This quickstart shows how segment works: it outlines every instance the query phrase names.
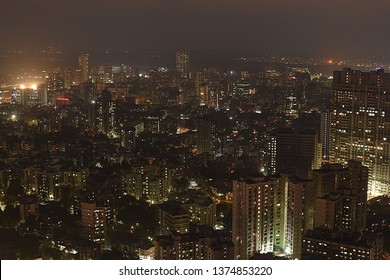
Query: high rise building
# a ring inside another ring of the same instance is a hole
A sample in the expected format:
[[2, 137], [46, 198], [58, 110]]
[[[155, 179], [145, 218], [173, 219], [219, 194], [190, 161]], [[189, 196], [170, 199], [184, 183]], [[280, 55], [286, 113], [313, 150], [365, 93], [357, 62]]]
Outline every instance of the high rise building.
[[168, 179], [162, 176], [153, 176], [147, 178], [144, 191], [145, 192], [145, 196], [147, 201], [152, 204], [158, 204], [168, 200], [169, 189], [168, 186]]
[[362, 231], [366, 229], [367, 202], [368, 190], [368, 177], [369, 169], [365, 166], [363, 166], [361, 162], [350, 160], [348, 163], [348, 169], [351, 170], [351, 189], [353, 194], [356, 195], [357, 200], [356, 203], [356, 211], [355, 215], [356, 219], [356, 226], [355, 230]]
[[361, 162], [350, 160], [345, 168], [340, 164], [335, 164], [325, 165], [322, 169], [310, 171], [309, 176], [313, 182], [315, 191], [317, 195], [315, 206], [314, 229], [307, 231], [303, 238], [301, 256], [304, 259], [374, 259], [381, 258], [383, 249], [383, 239], [378, 235], [366, 233], [366, 219], [367, 197], [368, 175], [368, 168], [363, 166]]
[[286, 199], [287, 177], [283, 177], [267, 178], [263, 177], [257, 178], [241, 178], [237, 181], [233, 181], [233, 240], [235, 247], [235, 259], [248, 259], [257, 253], [264, 253], [273, 252], [279, 249], [284, 249], [285, 245], [285, 221], [286, 215], [285, 211]]
[[231, 234], [227, 231], [217, 231], [207, 226], [197, 226], [196, 231], [183, 233], [174, 232], [170, 235], [157, 236], [155, 244], [155, 259], [160, 260], [230, 260], [234, 259], [234, 246], [231, 240]]
[[212, 227], [216, 226], [216, 204], [210, 199], [211, 200], [205, 199], [196, 199], [194, 200], [190, 200], [184, 204], [184, 208], [189, 212], [190, 218], [190, 222], [201, 225], [208, 225]]
[[[123, 178], [122, 184], [128, 192], [128, 194], [132, 195], [138, 198], [144, 197], [149, 203], [156, 204], [162, 203], [168, 200], [168, 196], [171, 190], [172, 185], [171, 182], [172, 178], [172, 174], [166, 169], [162, 169], [161, 166], [155, 165], [143, 165], [137, 166], [135, 165], [131, 167], [131, 174], [127, 175]], [[137, 173], [141, 176], [136, 176]], [[141, 185], [139, 184], [141, 179]]]
[[304, 235], [307, 231], [313, 229], [314, 223], [315, 189], [312, 181], [303, 179], [293, 176], [283, 175], [279, 177], [243, 178], [233, 182], [233, 226], [232, 231], [233, 241], [235, 245], [235, 259], [251, 259], [255, 254], [276, 253], [283, 253], [292, 258], [299, 258], [301, 254], [301, 242]]
[[366, 226], [367, 193], [368, 177], [368, 168], [364, 166], [359, 162], [350, 160], [345, 168], [339, 164], [325, 165], [322, 169], [309, 171], [309, 178], [313, 181], [317, 199], [316, 207], [315, 227], [324, 226], [336, 230], [340, 229], [344, 230], [361, 231], [365, 230]]
[[122, 186], [125, 191], [127, 195], [133, 196], [137, 199], [142, 199], [143, 195], [142, 182], [142, 174], [134, 173], [127, 173], [122, 175]]
[[[32, 166], [27, 166], [23, 168], [22, 167], [20, 171], [21, 181], [21, 185], [26, 193], [28, 194], [37, 193], [38, 186], [37, 183], [36, 173], [37, 169], [35, 165], [30, 165]], [[7, 170], [0, 170], [0, 187], [5, 188], [5, 171]], [[4, 174], [3, 176], [1, 175]]]
[[136, 130], [134, 127], [130, 126], [126, 126], [120, 129], [120, 139], [121, 145], [122, 147], [130, 150], [135, 147], [136, 135]]
[[177, 51], [176, 54], [176, 71], [180, 73], [181, 77], [186, 78], [188, 77], [189, 71], [189, 53], [185, 51]]
[[89, 54], [83, 54], [78, 57], [78, 63], [80, 74], [80, 83], [84, 83], [84, 82], [88, 81], [89, 77]]
[[106, 211], [107, 211], [106, 207], [102, 207], [98, 206], [95, 202], [81, 202], [82, 224], [82, 234], [84, 238], [97, 243], [105, 243], [107, 234], [107, 224]]
[[271, 133], [273, 134], [268, 135], [267, 140], [267, 164], [266, 169], [268, 174], [275, 174], [276, 172], [276, 154], [277, 142], [277, 138], [275, 133]]
[[320, 141], [322, 145], [322, 160], [323, 162], [327, 162], [329, 161], [330, 141], [330, 112], [329, 110], [325, 110], [321, 112], [321, 116], [320, 135]]
[[202, 90], [202, 88], [206, 82], [206, 79], [205, 72], [201, 70], [200, 70], [195, 73], [195, 90], [197, 95], [200, 96], [201, 96]]
[[332, 165], [325, 165], [324, 168], [320, 169], [314, 170], [309, 171], [308, 176], [308, 178], [312, 180], [314, 182], [316, 190], [316, 197], [321, 197], [336, 190], [336, 178], [337, 170], [341, 170], [343, 169], [342, 165], [336, 164]]
[[315, 214], [315, 227], [323, 227], [328, 228], [335, 231], [341, 230], [345, 230], [350, 231], [356, 229], [356, 210], [355, 212], [357, 201], [356, 197], [349, 191], [338, 191], [316, 199]]
[[53, 73], [49, 73], [51, 74], [46, 79], [47, 90], [51, 91], [55, 91], [62, 90], [64, 87], [64, 80], [61, 74], [62, 73], [54, 72]]
[[99, 131], [107, 135], [113, 132], [114, 127], [115, 113], [115, 102], [112, 100], [111, 93], [107, 91], [103, 91], [101, 95], [96, 102], [97, 116], [97, 126]]
[[243, 78], [240, 79], [234, 83], [233, 90], [233, 95], [242, 97], [243, 96], [247, 96], [249, 95], [251, 91], [250, 88], [250, 84], [248, 80]]
[[330, 140], [330, 161], [334, 163], [340, 163], [346, 165], [349, 159], [353, 159], [361, 162], [369, 168], [369, 196], [375, 196], [385, 194], [390, 194], [390, 77], [390, 73], [386, 73], [382, 70], [368, 72], [364, 72], [345, 68], [341, 71], [335, 71], [333, 75], [333, 93], [331, 115]]
[[340, 232], [336, 234], [326, 229], [317, 228], [307, 232], [302, 241], [302, 259], [331, 260], [379, 260], [383, 258], [383, 235], [372, 233], [361, 234]]
[[307, 230], [313, 229], [315, 194], [315, 189], [312, 181], [308, 180], [303, 180], [297, 177], [289, 178], [286, 198], [287, 196], [286, 211], [286, 223], [285, 246], [285, 252], [293, 258], [300, 258], [301, 254], [301, 245], [302, 239]]
[[169, 201], [169, 202], [164, 203], [159, 206], [159, 227], [160, 225], [159, 232], [160, 235], [170, 235], [174, 233], [185, 233], [189, 231], [190, 216], [187, 210], [179, 203]]
[[[302, 178], [307, 178], [308, 170], [320, 168], [321, 164], [321, 145], [318, 141], [318, 135], [316, 131], [310, 129], [302, 130], [284, 129], [276, 132], [276, 138], [269, 139], [276, 142], [275, 165], [276, 172], [280, 172], [294, 174]], [[272, 166], [272, 159], [271, 161], [271, 168]]]
[[214, 153], [216, 150], [216, 126], [214, 122], [205, 118], [201, 118], [197, 120], [197, 134], [196, 132], [197, 140], [197, 152], [198, 154], [207, 153]]
[[87, 177], [89, 176], [89, 170], [88, 168], [82, 169], [71, 168], [63, 171], [63, 185], [72, 189], [79, 190], [85, 188], [86, 186]]
[[97, 123], [96, 122], [97, 106], [96, 102], [98, 95], [96, 90], [96, 86], [90, 82], [85, 82], [81, 87], [81, 95], [82, 95], [84, 99], [85, 109], [87, 113], [88, 123], [91, 128], [96, 128]]
[[62, 182], [62, 175], [60, 171], [54, 170], [38, 170], [40, 171], [36, 171], [36, 175], [35, 176], [38, 193], [39, 198], [43, 200], [54, 200], [59, 199], [60, 195], [60, 186]]

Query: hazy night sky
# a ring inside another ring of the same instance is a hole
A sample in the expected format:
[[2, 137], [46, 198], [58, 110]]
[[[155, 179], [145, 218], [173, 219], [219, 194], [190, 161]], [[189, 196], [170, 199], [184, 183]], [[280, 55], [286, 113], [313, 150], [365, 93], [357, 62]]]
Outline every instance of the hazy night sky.
[[390, 48], [389, 23], [390, 0], [367, 1], [351, 0], [329, 0], [325, 1], [311, 0], [241, 0], [237, 1], [227, 0], [66, 0], [1, 0], [0, 33], [1, 38], [0, 49], [36, 49], [61, 43], [62, 49], [69, 51], [94, 51], [107, 50], [118, 51], [127, 50], [131, 51], [150, 50], [174, 51], [178, 49], [238, 51], [253, 52], [264, 51], [287, 54], [311, 54], [332, 55], [336, 54], [385, 55]]

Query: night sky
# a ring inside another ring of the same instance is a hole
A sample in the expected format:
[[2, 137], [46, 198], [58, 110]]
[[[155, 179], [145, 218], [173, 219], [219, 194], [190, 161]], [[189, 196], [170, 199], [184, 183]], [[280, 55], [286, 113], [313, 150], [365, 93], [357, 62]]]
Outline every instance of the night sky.
[[237, 1], [227, 0], [66, 0], [1, 0], [0, 33], [1, 38], [0, 49], [37, 49], [52, 45], [61, 45], [62, 50], [75, 51], [98, 51], [103, 50], [122, 51], [127, 50], [131, 51], [150, 50], [172, 51], [179, 49], [257, 52], [261, 51], [290, 54], [310, 54], [333, 55], [341, 54], [372, 55], [386, 55], [390, 48], [389, 23], [390, 0], [367, 1], [353, 0], [330, 0], [326, 1], [312, 0], [241, 0]]

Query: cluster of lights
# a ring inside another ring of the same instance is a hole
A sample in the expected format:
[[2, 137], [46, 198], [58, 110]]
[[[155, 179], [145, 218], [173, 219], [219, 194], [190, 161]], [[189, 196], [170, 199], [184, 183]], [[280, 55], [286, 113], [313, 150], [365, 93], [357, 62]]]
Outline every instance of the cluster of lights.
[[20, 87], [19, 88], [23, 90], [24, 89], [28, 89], [37, 90], [38, 87], [37, 84], [32, 84], [28, 86], [24, 85], [26, 84], [22, 84], [18, 86]]

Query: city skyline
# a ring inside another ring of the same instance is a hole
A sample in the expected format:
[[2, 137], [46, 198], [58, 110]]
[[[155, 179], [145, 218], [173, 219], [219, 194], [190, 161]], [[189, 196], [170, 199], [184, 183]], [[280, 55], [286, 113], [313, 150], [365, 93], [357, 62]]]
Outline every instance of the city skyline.
[[[369, 150], [387, 151], [387, 120], [377, 122], [375, 116], [385, 117], [387, 113], [386, 91], [389, 74], [381, 70], [366, 72], [345, 68], [341, 71], [334, 71], [332, 76], [311, 73], [309, 69], [313, 62], [298, 67], [278, 58], [271, 58], [266, 69], [254, 71], [242, 67], [240, 71], [220, 70], [213, 68], [193, 70], [191, 52], [176, 51], [174, 71], [161, 67], [142, 71], [127, 65], [91, 65], [88, 52], [76, 56], [77, 66], [69, 68], [55, 67], [43, 71], [44, 76], [34, 84], [13, 84], [20, 78], [11, 71], [0, 78], [4, 81], [0, 91], [1, 123], [0, 151], [6, 156], [0, 162], [0, 214], [13, 222], [0, 224], [0, 235], [12, 230], [23, 240], [26, 234], [50, 240], [30, 254], [45, 259], [123, 258], [128, 259], [318, 259], [385, 259], [388, 246], [387, 211], [378, 216], [383, 219], [380, 227], [375, 222], [375, 202], [385, 200], [389, 193], [387, 155], [374, 152], [360, 155], [359, 143], [368, 142], [379, 133], [381, 137]], [[25, 253], [14, 253], [10, 241], [4, 241], [0, 246], [0, 252], [6, 258], [13, 258], [14, 254], [26, 258]], [[343, 244], [330, 250], [322, 246], [338, 242]], [[323, 61], [324, 65], [334, 67], [333, 62]], [[122, 247], [129, 242], [133, 249]], [[381, 180], [382, 186], [376, 186], [376, 180]], [[27, 245], [18, 250], [30, 250]], [[65, 245], [67, 253], [60, 253]], [[346, 118], [350, 113], [357, 118]]]
[[[154, 0], [16, 1], [4, 0], [0, 22], [0, 199], [0, 259], [87, 260], [377, 260], [390, 259], [390, 59], [386, 17], [390, 2], [383, 0], [376, 1], [256, 0]], [[237, 276], [245, 270], [233, 267], [232, 273]]]

